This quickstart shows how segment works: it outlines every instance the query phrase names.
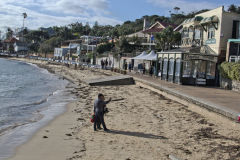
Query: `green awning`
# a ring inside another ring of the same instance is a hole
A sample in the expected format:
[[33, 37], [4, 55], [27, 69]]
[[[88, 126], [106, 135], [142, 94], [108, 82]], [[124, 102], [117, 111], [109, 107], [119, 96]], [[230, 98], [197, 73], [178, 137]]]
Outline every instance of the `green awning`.
[[200, 22], [200, 24], [214, 23], [218, 23], [219, 21], [218, 17], [216, 16], [210, 16], [212, 17], [207, 17], [202, 19]]
[[240, 43], [240, 39], [229, 39], [228, 42], [230, 43], [231, 42]]
[[202, 16], [196, 16], [194, 19], [194, 21], [200, 22], [203, 18]]
[[186, 24], [194, 22], [199, 22], [204, 18], [200, 16], [195, 16], [197, 17], [187, 19], [182, 23], [185, 24]]

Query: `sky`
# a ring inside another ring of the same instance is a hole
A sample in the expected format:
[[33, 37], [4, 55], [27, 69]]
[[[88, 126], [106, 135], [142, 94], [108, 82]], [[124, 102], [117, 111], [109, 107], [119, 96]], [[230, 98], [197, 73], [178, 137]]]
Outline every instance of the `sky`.
[[240, 6], [240, 0], [169, 0], [0, 0], [0, 30], [4, 31], [8, 27], [14, 28], [18, 28], [22, 27], [23, 23], [23, 18], [22, 13], [26, 12], [28, 16], [25, 20], [25, 26], [31, 29], [36, 29], [40, 27], [61, 26], [69, 24], [75, 22], [81, 22], [84, 24], [88, 22], [93, 25], [95, 21], [102, 25], [113, 25], [120, 24], [128, 20], [134, 20], [141, 17], [145, 15], [152, 15], [169, 16], [169, 11], [174, 12], [173, 8], [177, 6], [180, 8], [180, 12], [188, 13], [192, 11], [196, 11], [202, 9], [213, 9], [224, 5], [227, 8], [231, 4], [235, 4]]

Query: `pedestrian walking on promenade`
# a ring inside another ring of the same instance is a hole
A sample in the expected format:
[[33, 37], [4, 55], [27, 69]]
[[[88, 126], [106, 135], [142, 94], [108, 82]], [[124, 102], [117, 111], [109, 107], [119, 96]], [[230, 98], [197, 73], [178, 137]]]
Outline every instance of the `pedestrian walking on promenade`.
[[103, 58], [101, 61], [101, 66], [103, 70], [104, 68], [104, 64], [105, 66]]

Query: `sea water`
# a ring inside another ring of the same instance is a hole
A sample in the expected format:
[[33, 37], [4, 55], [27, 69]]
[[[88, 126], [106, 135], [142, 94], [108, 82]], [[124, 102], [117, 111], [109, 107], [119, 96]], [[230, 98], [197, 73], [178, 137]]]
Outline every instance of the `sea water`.
[[0, 59], [0, 159], [4, 159], [12, 155], [16, 147], [27, 141], [33, 134], [35, 132], [41, 127], [58, 115], [64, 112], [66, 104], [73, 100], [74, 98], [66, 87], [69, 82], [61, 79], [57, 76], [49, 73], [47, 70], [39, 68], [35, 65], [22, 62], [5, 59]]

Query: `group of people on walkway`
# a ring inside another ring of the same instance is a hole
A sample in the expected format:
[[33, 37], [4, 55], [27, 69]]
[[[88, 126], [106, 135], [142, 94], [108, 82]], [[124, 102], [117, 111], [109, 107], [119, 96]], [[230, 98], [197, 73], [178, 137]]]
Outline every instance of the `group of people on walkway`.
[[105, 61], [103, 58], [101, 61], [101, 68], [103, 69], [107, 69], [108, 66], [112, 66], [112, 61], [110, 59], [109, 62], [106, 58]]
[[156, 68], [153, 66], [155, 65], [151, 65], [149, 68], [148, 72], [146, 72], [146, 65], [144, 62], [143, 64], [139, 64], [138, 67], [138, 72], [139, 72], [145, 75], [145, 74], [149, 73], [150, 76], [152, 76], [156, 75]]

